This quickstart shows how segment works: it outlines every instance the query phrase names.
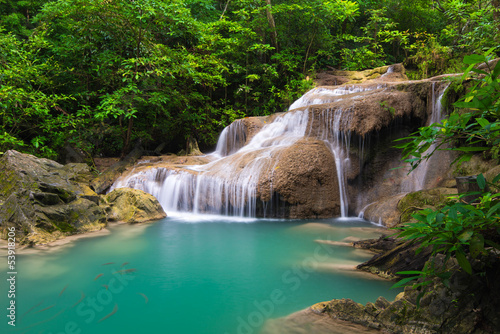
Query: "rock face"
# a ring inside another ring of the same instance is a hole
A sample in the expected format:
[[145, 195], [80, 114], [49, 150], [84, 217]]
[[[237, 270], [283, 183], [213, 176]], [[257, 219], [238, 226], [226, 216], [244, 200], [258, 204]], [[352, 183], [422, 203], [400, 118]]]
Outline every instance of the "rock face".
[[166, 214], [159, 203], [156, 198], [149, 194], [137, 189], [123, 188], [116, 189], [103, 197], [105, 203], [110, 206], [107, 208], [108, 220], [129, 223], [140, 223], [165, 218]]
[[269, 201], [273, 192], [278, 194], [289, 206], [288, 218], [327, 218], [340, 214], [340, 205], [338, 181], [336, 170], [331, 166], [335, 166], [335, 161], [330, 151], [322, 141], [308, 140], [301, 140], [281, 153], [274, 168], [266, 173], [261, 173], [259, 181], [259, 191], [261, 200]]
[[84, 183], [92, 177], [86, 164], [70, 164], [64, 166], [47, 159], [41, 159], [14, 151], [7, 151], [0, 159], [0, 199], [4, 202], [0, 207], [0, 227], [4, 236], [7, 227], [15, 226], [20, 243], [27, 244], [34, 244], [51, 242], [66, 235], [88, 232], [102, 229], [106, 224], [106, 215], [104, 211], [99, 205], [99, 196]]
[[137, 190], [127, 189], [106, 196], [104, 203], [99, 196], [89, 187], [89, 183], [94, 177], [86, 164], [74, 163], [63, 165], [48, 159], [41, 159], [34, 156], [10, 150], [6, 152], [0, 159], [0, 236], [5, 239], [7, 235], [7, 228], [15, 226], [17, 239], [22, 244], [34, 245], [39, 244], [45, 244], [70, 235], [100, 230], [106, 226], [108, 219], [114, 221], [139, 222], [163, 218], [165, 214], [156, 199]]

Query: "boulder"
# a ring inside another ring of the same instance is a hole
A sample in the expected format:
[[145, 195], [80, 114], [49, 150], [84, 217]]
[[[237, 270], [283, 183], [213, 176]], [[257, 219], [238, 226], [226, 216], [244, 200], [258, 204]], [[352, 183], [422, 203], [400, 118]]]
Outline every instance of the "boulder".
[[4, 203], [0, 207], [0, 229], [3, 237], [7, 228], [12, 226], [16, 227], [18, 238], [22, 244], [34, 244], [47, 243], [68, 235], [98, 230], [102, 229], [106, 224], [106, 215], [104, 211], [99, 205], [99, 197], [84, 182], [89, 180], [92, 176], [87, 165], [74, 163], [64, 166], [56, 162], [11, 150], [6, 152], [0, 159], [0, 201]]
[[326, 218], [340, 215], [340, 200], [339, 189], [334, 157], [323, 141], [304, 139], [283, 150], [270, 170], [260, 175], [258, 192], [262, 201], [271, 201], [271, 194], [276, 193], [289, 207], [288, 218]]
[[108, 168], [101, 174], [91, 181], [90, 186], [97, 194], [103, 194], [107, 191], [120, 175], [124, 172], [126, 168], [131, 166], [142, 156], [144, 152], [143, 148], [138, 144], [123, 160], [119, 160]]
[[399, 194], [385, 198], [384, 198], [367, 206], [363, 213], [363, 218], [373, 222], [383, 223], [388, 228], [394, 227], [400, 223], [400, 216], [401, 214], [397, 207], [399, 202], [406, 194]]
[[106, 210], [108, 214], [108, 220], [129, 223], [140, 223], [165, 218], [166, 214], [156, 198], [149, 194], [141, 190], [128, 188], [119, 188], [102, 197], [104, 201], [108, 206]]
[[[352, 332], [356, 333], [364, 328], [368, 333], [373, 332], [410, 334], [419, 333], [427, 334], [450, 333], [462, 334], [475, 333], [479, 334], [494, 333], [499, 333], [500, 324], [499, 303], [500, 282], [497, 278], [500, 273], [498, 256], [490, 256], [484, 263], [490, 264], [486, 267], [478, 262], [472, 262], [473, 269], [483, 274], [479, 275], [470, 275], [460, 270], [456, 260], [450, 258], [447, 267], [453, 273], [446, 286], [438, 279], [431, 280], [425, 291], [408, 286], [391, 302], [380, 296], [374, 303], [370, 302], [365, 305], [360, 304], [350, 299], [333, 300], [316, 304], [307, 309], [279, 319], [270, 321], [264, 328], [266, 334], [279, 333], [295, 333], [340, 333], [335, 330], [336, 326], [360, 325], [364, 327], [355, 327]], [[442, 265], [444, 256], [436, 258], [436, 265]], [[348, 329], [343, 333], [351, 333]]]
[[397, 208], [401, 216], [400, 220], [403, 224], [412, 220], [411, 214], [423, 209], [430, 208], [436, 209], [444, 206], [449, 196], [457, 194], [457, 188], [433, 188], [431, 189], [418, 191], [407, 194], [397, 203]]

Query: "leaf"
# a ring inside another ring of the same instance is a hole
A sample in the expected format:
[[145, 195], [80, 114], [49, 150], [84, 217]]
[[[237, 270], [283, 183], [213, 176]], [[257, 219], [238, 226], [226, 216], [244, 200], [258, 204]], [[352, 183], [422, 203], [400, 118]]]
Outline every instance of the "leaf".
[[486, 218], [489, 218], [500, 209], [500, 202], [499, 202], [489, 209], [486, 215]]
[[475, 258], [479, 255], [481, 254], [485, 254], [486, 252], [484, 246], [484, 238], [483, 236], [479, 234], [480, 235], [476, 235], [471, 239], [469, 249], [472, 257]]
[[461, 241], [459, 242], [466, 243], [468, 241], [469, 241], [473, 234], [473, 231], [469, 230], [464, 232], [457, 238]]
[[468, 55], [464, 57], [463, 62], [465, 64], [476, 64], [481, 63], [486, 61], [486, 57], [482, 55], [472, 54], [473, 55]]
[[490, 149], [487, 147], [458, 147], [460, 148], [455, 148], [455, 150], [466, 152], [483, 151]]
[[419, 278], [421, 276], [411, 276], [413, 277], [409, 277], [402, 279], [396, 283], [392, 286], [391, 285], [391, 289], [399, 288], [405, 285], [409, 282], [413, 280], [415, 280]]
[[490, 246], [496, 248], [494, 249], [500, 250], [500, 245], [490, 240], [485, 240], [485, 243]]
[[458, 262], [458, 263], [463, 270], [469, 274], [472, 274], [472, 268], [470, 263], [467, 259], [465, 254], [461, 248], [458, 248], [456, 252], [456, 258]]
[[478, 185], [482, 191], [483, 190], [484, 190], [486, 186], [486, 181], [484, 176], [482, 173], [478, 175], [476, 180]]
[[496, 182], [500, 181], [500, 174], [498, 174], [493, 178], [492, 183], [498, 183]]
[[423, 271], [401, 271], [396, 273], [398, 275], [420, 275], [424, 273]]
[[490, 125], [490, 123], [487, 119], [483, 118], [476, 118], [476, 122], [477, 120], [478, 124], [480, 124], [482, 128], [484, 128], [489, 125]]

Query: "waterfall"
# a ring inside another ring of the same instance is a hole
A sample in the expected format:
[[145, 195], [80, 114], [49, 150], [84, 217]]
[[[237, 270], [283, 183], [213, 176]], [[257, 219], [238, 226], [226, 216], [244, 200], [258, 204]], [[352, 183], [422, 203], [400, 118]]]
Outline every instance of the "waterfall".
[[246, 141], [247, 137], [246, 129], [244, 123], [244, 119], [240, 119], [235, 121], [225, 128], [222, 132], [219, 137], [214, 155], [220, 157], [224, 157], [230, 155], [234, 153], [242, 147], [243, 147]]
[[[320, 87], [312, 89], [291, 105], [288, 112], [274, 116], [273, 121], [266, 124], [249, 140], [245, 120], [237, 120], [223, 130], [219, 138], [215, 152], [210, 155], [215, 160], [205, 165], [190, 166], [181, 168], [151, 167], [140, 169], [120, 178], [111, 188], [129, 187], [140, 189], [154, 195], [169, 214], [177, 212], [208, 213], [235, 216], [247, 216], [254, 217], [258, 214], [266, 216], [271, 208], [281, 205], [279, 197], [275, 195], [271, 186], [271, 193], [263, 195], [259, 185], [261, 174], [265, 172], [272, 175], [279, 157], [283, 150], [304, 138], [311, 138], [324, 141], [334, 157], [339, 186], [341, 217], [348, 216], [347, 172], [350, 167], [349, 151], [351, 143], [351, 136], [349, 126], [353, 111], [349, 108], [328, 106], [328, 104], [346, 99], [360, 98], [359, 93], [383, 88], [387, 85], [371, 85], [351, 85], [332, 87]], [[265, 197], [266, 201], [259, 199]]]
[[[409, 176], [402, 184], [401, 188], [402, 192], [413, 192], [424, 189], [431, 181], [429, 178], [429, 171], [433, 163], [438, 163], [439, 159], [437, 157], [439, 152], [435, 152], [430, 158], [422, 161], [416, 169], [411, 172]], [[441, 122], [445, 117], [442, 112], [442, 99], [449, 85], [449, 83], [439, 91], [436, 91], [436, 82], [432, 82], [432, 86], [431, 105], [432, 106], [431, 113], [427, 126]], [[431, 152], [435, 149], [437, 144], [433, 143], [424, 154]]]
[[292, 145], [298, 140], [305, 136], [308, 123], [308, 110], [296, 110], [277, 116], [272, 123], [267, 124], [251, 139], [249, 143], [239, 149], [236, 148], [243, 140], [233, 138], [244, 132], [237, 128], [233, 129], [229, 126], [221, 136], [215, 155], [223, 156], [206, 165], [190, 166], [190, 171], [174, 170], [153, 167], [139, 172], [132, 172], [127, 176], [121, 178], [112, 186], [111, 190], [122, 187], [129, 187], [143, 190], [155, 196], [167, 212], [177, 212], [210, 213], [223, 215], [244, 216], [255, 216], [257, 208], [257, 191], [259, 178], [262, 171], [272, 169], [273, 162], [282, 149]]

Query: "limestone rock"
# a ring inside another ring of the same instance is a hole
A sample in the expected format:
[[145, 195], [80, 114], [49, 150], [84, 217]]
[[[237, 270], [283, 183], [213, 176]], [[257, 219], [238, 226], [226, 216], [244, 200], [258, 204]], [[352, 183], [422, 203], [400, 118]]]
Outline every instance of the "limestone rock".
[[[421, 291], [408, 287], [391, 302], [380, 296], [375, 303], [369, 303], [362, 305], [349, 299], [334, 300], [315, 304], [310, 308], [279, 319], [270, 321], [264, 328], [266, 334], [279, 333], [341, 333], [334, 330], [341, 324], [361, 325], [368, 333], [374, 330], [378, 332], [396, 334], [435, 334], [448, 333], [465, 334], [474, 333], [478, 334], [499, 333], [500, 323], [499, 305], [500, 282], [496, 278], [500, 273], [499, 260], [495, 255], [485, 261], [491, 265], [484, 267], [478, 267], [473, 270], [481, 270], [483, 275], [469, 275], [460, 270], [457, 262], [451, 259], [447, 267], [453, 273], [447, 287], [438, 280], [433, 280], [421, 296]], [[444, 256], [436, 259], [438, 265], [442, 264]], [[417, 299], [420, 299], [420, 307], [417, 307]], [[359, 328], [352, 333], [359, 333]], [[350, 329], [343, 333], [351, 333]]]
[[412, 214], [419, 210], [427, 208], [437, 208], [444, 205], [447, 200], [448, 196], [457, 194], [457, 189], [453, 188], [432, 188], [434, 189], [423, 190], [415, 192], [410, 193], [401, 199], [397, 205], [397, 207], [401, 215], [401, 223], [409, 222], [411, 219], [411, 214]]
[[259, 193], [262, 201], [270, 200], [270, 195], [273, 191], [280, 196], [290, 207], [288, 218], [325, 218], [340, 215], [340, 201], [338, 181], [335, 167], [335, 161], [331, 152], [322, 141], [310, 140], [302, 140], [283, 150], [273, 168], [267, 173], [262, 173], [259, 185]]
[[50, 242], [67, 235], [98, 230], [102, 229], [106, 224], [106, 218], [104, 210], [98, 206], [98, 195], [82, 182], [91, 178], [91, 174], [87, 166], [83, 164], [71, 164], [64, 166], [51, 160], [38, 158], [34, 156], [10, 150], [6, 152], [0, 159], [0, 200], [4, 203], [0, 207], [0, 228], [3, 234], [7, 227], [15, 226], [21, 243], [37, 244]]
[[363, 214], [364, 218], [370, 221], [377, 222], [383, 222], [384, 225], [389, 228], [393, 227], [399, 224], [401, 214], [397, 207], [398, 204], [405, 194], [399, 194], [397, 195], [382, 199], [368, 206], [365, 210]]
[[141, 190], [128, 188], [120, 188], [115, 190], [104, 196], [104, 201], [110, 206], [107, 208], [108, 220], [113, 221], [117, 221], [129, 223], [140, 223], [165, 218], [166, 214], [156, 198], [149, 194]]

